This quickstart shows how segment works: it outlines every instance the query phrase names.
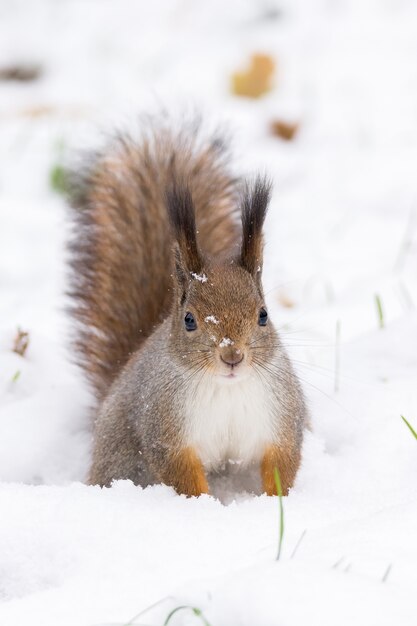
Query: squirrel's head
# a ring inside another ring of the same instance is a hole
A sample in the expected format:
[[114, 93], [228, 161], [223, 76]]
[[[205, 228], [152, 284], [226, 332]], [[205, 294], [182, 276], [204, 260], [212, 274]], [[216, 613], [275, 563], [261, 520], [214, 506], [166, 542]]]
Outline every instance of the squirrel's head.
[[218, 262], [214, 259], [205, 258], [198, 245], [192, 194], [186, 185], [177, 186], [171, 189], [167, 195], [168, 211], [175, 238], [174, 251], [175, 268], [174, 277], [176, 305], [174, 309], [172, 341], [174, 353], [188, 366], [199, 372], [210, 372], [224, 380], [239, 380], [255, 368], [265, 367], [267, 361], [276, 351], [277, 335], [269, 319], [262, 288], [263, 235], [262, 230], [270, 196], [271, 184], [266, 180], [258, 177], [252, 185], [246, 184], [241, 203], [242, 239], [239, 251], [227, 261]]

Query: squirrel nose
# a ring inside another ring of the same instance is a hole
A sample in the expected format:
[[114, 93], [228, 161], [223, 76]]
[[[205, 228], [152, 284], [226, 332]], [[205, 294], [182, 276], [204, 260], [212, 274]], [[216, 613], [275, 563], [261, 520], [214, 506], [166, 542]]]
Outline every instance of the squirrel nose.
[[223, 362], [229, 366], [233, 367], [237, 365], [243, 361], [244, 355], [240, 349], [229, 347], [221, 353], [220, 357]]

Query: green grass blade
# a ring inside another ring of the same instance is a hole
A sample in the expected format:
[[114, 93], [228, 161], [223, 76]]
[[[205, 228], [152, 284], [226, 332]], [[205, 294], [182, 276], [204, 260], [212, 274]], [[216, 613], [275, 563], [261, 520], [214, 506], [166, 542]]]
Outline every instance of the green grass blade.
[[182, 605], [173, 609], [168, 615], [164, 622], [163, 626], [167, 626], [171, 620], [172, 617], [179, 611], [184, 610], [188, 610], [193, 612], [196, 616], [200, 618], [202, 623], [206, 626], [210, 626], [209, 622], [207, 621], [202, 612], [199, 608], [187, 605]]
[[381, 298], [378, 294], [375, 294], [375, 301], [377, 309], [379, 324], [380, 328], [383, 329], [385, 325], [384, 320], [384, 315]]
[[412, 426], [408, 421], [402, 414], [401, 417], [402, 419], [408, 427], [411, 432], [417, 441], [417, 433]]
[[283, 498], [281, 482], [280, 475], [277, 467], [274, 467], [274, 478], [278, 496], [279, 500], [280, 521], [279, 524], [279, 539], [277, 556], [276, 560], [279, 560], [281, 555], [282, 544], [284, 533], [284, 517]]
[[122, 625], [125, 626], [134, 626], [137, 624], [136, 621], [139, 617], [141, 617], [150, 611], [154, 608], [162, 603], [172, 599], [172, 597], [171, 596], [167, 596], [163, 598], [148, 606], [137, 614], [128, 622]]
[[69, 188], [69, 175], [67, 169], [63, 166], [59, 164], [55, 164], [50, 171], [49, 178], [50, 187], [56, 192], [63, 195], [67, 195]]

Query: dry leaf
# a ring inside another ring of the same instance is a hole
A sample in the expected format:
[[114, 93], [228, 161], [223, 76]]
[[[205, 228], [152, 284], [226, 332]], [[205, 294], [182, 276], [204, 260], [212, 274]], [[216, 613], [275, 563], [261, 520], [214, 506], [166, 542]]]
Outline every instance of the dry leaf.
[[30, 107], [23, 109], [20, 113], [21, 115], [27, 117], [35, 118], [52, 115], [57, 111], [56, 107], [48, 105], [39, 105], [37, 106]]
[[271, 124], [270, 128], [273, 135], [277, 136], [287, 141], [293, 140], [299, 129], [299, 123], [295, 122], [293, 123], [281, 120], [274, 120]]
[[271, 56], [264, 54], [254, 54], [251, 58], [250, 64], [247, 70], [243, 72], [238, 72], [233, 74], [231, 79], [232, 83], [231, 87], [232, 91], [235, 95], [257, 98], [271, 90], [272, 86], [272, 80], [275, 70], [275, 61]]
[[278, 296], [278, 300], [281, 305], [286, 308], [292, 308], [295, 306], [295, 302], [286, 294], [281, 292]]
[[17, 64], [8, 66], [0, 67], [0, 80], [7, 81], [13, 81], [26, 82], [33, 81], [37, 79], [41, 76], [42, 72], [41, 67], [37, 65], [24, 64], [20, 65]]
[[89, 108], [80, 105], [68, 106], [58, 106], [46, 104], [40, 104], [33, 106], [24, 108], [18, 111], [17, 110], [17, 115], [24, 117], [35, 118], [57, 115], [63, 115], [71, 117], [84, 117], [89, 114]]
[[13, 347], [13, 351], [23, 357], [25, 354], [28, 347], [29, 341], [29, 333], [18, 328], [14, 341]]

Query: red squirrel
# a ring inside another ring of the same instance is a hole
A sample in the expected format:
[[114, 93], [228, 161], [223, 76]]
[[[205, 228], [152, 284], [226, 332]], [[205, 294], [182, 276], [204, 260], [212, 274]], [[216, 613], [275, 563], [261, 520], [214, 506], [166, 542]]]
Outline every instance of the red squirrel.
[[88, 483], [108, 486], [115, 479], [129, 479], [139, 486], [161, 483], [173, 486], [178, 493], [194, 496], [209, 492], [209, 477], [230, 461], [244, 466], [258, 465], [264, 493], [275, 495], [274, 468], [279, 470], [284, 494], [293, 484], [299, 465], [307, 412], [302, 389], [268, 312], [262, 286], [263, 226], [271, 191], [270, 183], [262, 176], [245, 183], [230, 174], [223, 142], [216, 137], [204, 140], [193, 127], [173, 132], [152, 120], [138, 138], [127, 135], [114, 138], [100, 155], [96, 155], [78, 177], [73, 196], [72, 280], [71, 284], [72, 312], [79, 324], [77, 347], [80, 361], [91, 381], [97, 400], [92, 461]]

